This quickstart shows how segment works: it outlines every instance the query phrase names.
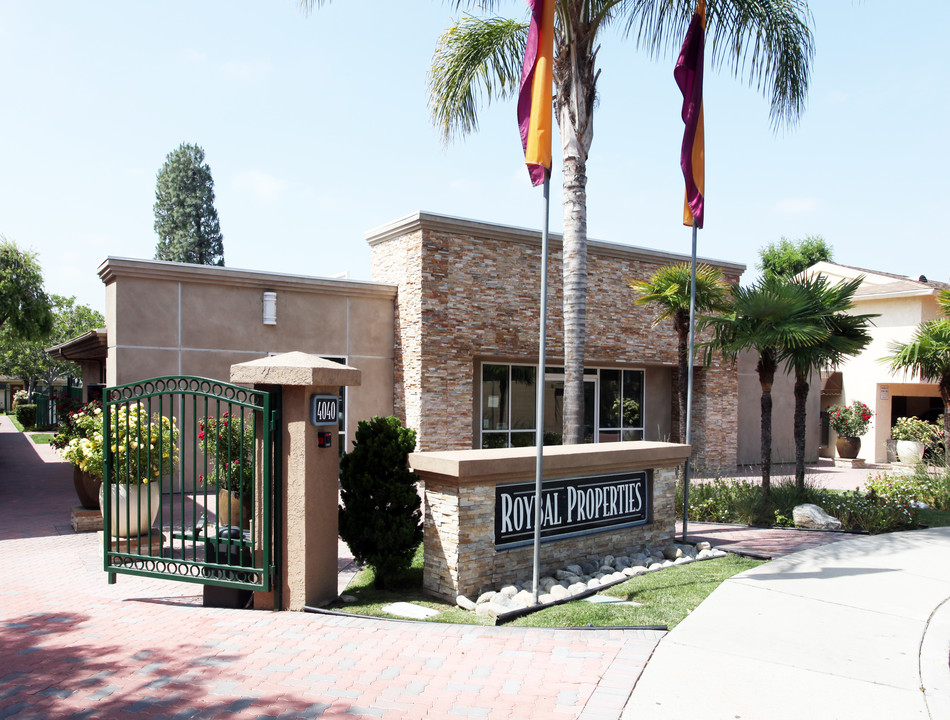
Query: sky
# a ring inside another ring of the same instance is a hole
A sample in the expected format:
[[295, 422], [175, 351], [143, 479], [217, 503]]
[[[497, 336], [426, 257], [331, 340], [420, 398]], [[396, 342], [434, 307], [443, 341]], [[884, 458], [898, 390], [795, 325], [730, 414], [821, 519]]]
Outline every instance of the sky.
[[[513, 99], [482, 107], [478, 132], [444, 146], [428, 116], [426, 76], [439, 35], [454, 19], [449, 2], [336, 1], [306, 16], [294, 0], [98, 0], [0, 1], [0, 234], [38, 255], [48, 292], [68, 296], [103, 312], [106, 297], [96, 269], [108, 256], [152, 259], [157, 239], [153, 229], [156, 175], [168, 153], [185, 141], [203, 146], [213, 175], [227, 266], [255, 270], [370, 280], [367, 231], [420, 210], [539, 230], [542, 222], [542, 193], [527, 180]], [[950, 26], [950, 2], [926, 0], [907, 5], [879, 0], [812, 0], [816, 52], [805, 113], [794, 127], [772, 129], [767, 99], [744, 77], [707, 67], [704, 91], [706, 134], [706, 208], [698, 255], [747, 265], [744, 284], [755, 280], [759, 250], [769, 243], [821, 234], [842, 264], [950, 282], [946, 129], [946, 27]], [[682, 225], [681, 96], [672, 78], [673, 54], [653, 59], [613, 29], [602, 37], [598, 102], [588, 173], [588, 233], [594, 239], [689, 255], [691, 231]], [[551, 230], [562, 229], [558, 160], [552, 178]], [[504, 9], [526, 18], [526, 3], [514, 0]]]

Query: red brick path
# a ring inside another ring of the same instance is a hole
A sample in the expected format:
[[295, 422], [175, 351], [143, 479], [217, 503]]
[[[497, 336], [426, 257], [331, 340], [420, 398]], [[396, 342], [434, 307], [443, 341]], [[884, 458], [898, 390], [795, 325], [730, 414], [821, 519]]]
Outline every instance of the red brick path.
[[185, 720], [193, 718], [390, 718], [617, 719], [637, 678], [663, 632], [628, 630], [568, 630], [435, 625], [302, 614], [203, 608], [200, 585], [120, 576], [115, 586], [106, 584], [96, 534], [74, 534], [69, 524], [69, 508], [75, 503], [70, 466], [40, 454], [25, 436], [15, 433], [7, 417], [0, 420], [0, 718], [166, 718]]

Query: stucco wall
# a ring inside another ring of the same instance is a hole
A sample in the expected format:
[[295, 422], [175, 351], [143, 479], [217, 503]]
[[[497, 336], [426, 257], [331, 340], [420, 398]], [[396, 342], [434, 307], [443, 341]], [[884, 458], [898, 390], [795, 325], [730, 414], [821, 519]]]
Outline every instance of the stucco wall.
[[890, 433], [892, 399], [897, 395], [939, 397], [939, 390], [935, 384], [921, 382], [916, 378], [900, 372], [894, 374], [879, 360], [889, 354], [889, 345], [893, 342], [906, 342], [911, 339], [919, 323], [932, 319], [939, 314], [934, 298], [925, 296], [881, 297], [857, 298], [853, 312], [878, 314], [871, 329], [872, 341], [860, 355], [850, 359], [841, 366], [843, 389], [841, 399], [835, 399], [835, 404], [849, 404], [856, 399], [866, 403], [874, 413], [869, 430], [862, 438], [862, 446], [859, 456], [870, 462], [887, 462], [886, 444]]
[[[752, 352], [743, 352], [738, 356], [739, 395], [742, 400], [738, 407], [739, 418], [738, 453], [738, 464], [759, 464], [761, 460], [761, 387], [756, 370], [758, 355]], [[773, 403], [772, 418], [772, 463], [795, 463], [794, 428], [794, 377], [780, 369], [775, 376], [771, 393]], [[817, 462], [819, 456], [821, 397], [821, 379], [816, 372], [809, 382], [809, 393], [806, 405], [806, 437], [805, 460], [807, 464]]]
[[[342, 359], [362, 371], [362, 386], [348, 389], [347, 437], [352, 440], [358, 420], [392, 413], [394, 287], [372, 283], [287, 275], [155, 261], [109, 258], [99, 267], [99, 274], [106, 286], [108, 344], [107, 385], [124, 384], [156, 376], [185, 374], [228, 380], [231, 365], [276, 353], [298, 351]], [[277, 292], [277, 325], [263, 324], [263, 291]]]
[[[394, 406], [397, 413], [418, 430], [420, 450], [464, 449], [474, 447], [478, 368], [484, 360], [537, 363], [541, 244], [539, 232], [418, 213], [366, 234], [372, 249], [372, 278], [399, 286], [395, 327]], [[585, 363], [588, 367], [622, 367], [646, 370], [644, 422], [648, 438], [669, 439], [675, 422], [672, 394], [677, 340], [669, 322], [653, 326], [654, 311], [634, 305], [635, 293], [626, 285], [631, 279], [648, 277], [663, 264], [688, 261], [689, 257], [593, 241], [589, 244], [588, 335]], [[718, 364], [698, 373], [693, 426], [697, 463], [734, 468], [736, 457], [738, 383], [735, 368]], [[548, 365], [562, 363], [561, 266], [560, 237], [552, 236], [549, 269]], [[736, 281], [744, 266], [722, 263], [729, 281]]]

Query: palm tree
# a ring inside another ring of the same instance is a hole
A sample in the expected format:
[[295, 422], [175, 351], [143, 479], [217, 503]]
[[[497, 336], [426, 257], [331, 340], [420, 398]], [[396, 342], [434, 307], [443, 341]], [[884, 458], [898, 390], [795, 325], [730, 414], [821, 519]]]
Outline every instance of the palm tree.
[[863, 276], [831, 285], [827, 278], [818, 276], [793, 280], [803, 288], [812, 299], [811, 321], [827, 332], [824, 338], [812, 344], [797, 344], [784, 349], [782, 356], [787, 368], [795, 374], [794, 395], [795, 399], [794, 420], [794, 431], [796, 470], [796, 486], [800, 494], [805, 491], [806, 402], [809, 390], [809, 380], [812, 373], [828, 367], [834, 368], [849, 356], [856, 355], [867, 346], [871, 339], [866, 327], [876, 315], [851, 315], [846, 312], [851, 307], [854, 294], [863, 281]]
[[[696, 0], [555, 0], [556, 16], [553, 102], [561, 137], [563, 166], [563, 306], [565, 370], [564, 441], [573, 444], [583, 440], [583, 370], [586, 330], [587, 242], [587, 161], [593, 137], [593, 115], [597, 97], [597, 50], [608, 29], [614, 27], [656, 56], [680, 45], [693, 13]], [[744, 74], [770, 97], [772, 125], [794, 124], [803, 112], [814, 49], [810, 27], [811, 15], [806, 0], [706, 0], [707, 36], [711, 39], [713, 67], [727, 66], [735, 74]], [[429, 80], [431, 115], [446, 140], [476, 130], [479, 99], [507, 98], [517, 92], [528, 25], [517, 21], [464, 15], [443, 34], [434, 55]], [[502, 0], [451, 0], [455, 8], [479, 8], [491, 14], [502, 5]], [[330, 0], [298, 0], [306, 11]]]
[[[945, 460], [950, 464], [950, 318], [942, 317], [922, 323], [917, 328], [911, 340], [906, 343], [894, 341], [888, 345], [889, 354], [880, 360], [895, 371], [900, 370], [918, 376], [922, 380], [937, 383], [944, 406], [943, 421]], [[938, 295], [938, 303], [945, 315], [950, 315], [950, 291], [942, 290]]]
[[[667, 319], [672, 320], [678, 341], [678, 372], [679, 442], [685, 442], [685, 423], [688, 388], [688, 352], [691, 281], [691, 266], [687, 263], [662, 266], [647, 280], [634, 280], [629, 282], [629, 286], [641, 295], [634, 301], [639, 305], [651, 304], [656, 306], [659, 312], [654, 322], [654, 326]], [[728, 299], [729, 290], [720, 269], [704, 264], [698, 264], [696, 270], [695, 314], [702, 314], [723, 312], [729, 308]]]
[[[804, 347], [819, 343], [828, 336], [828, 330], [814, 321], [814, 299], [803, 285], [785, 279], [768, 277], [747, 288], [733, 285], [731, 307], [729, 311], [708, 321], [713, 330], [713, 338], [706, 345], [708, 350], [719, 350], [725, 357], [734, 361], [739, 352], [749, 350], [758, 353], [757, 372], [761, 389], [761, 441], [762, 491], [764, 499], [769, 496], [771, 477], [772, 409], [771, 391], [775, 374], [783, 357], [794, 348]], [[707, 363], [711, 355], [707, 351]]]

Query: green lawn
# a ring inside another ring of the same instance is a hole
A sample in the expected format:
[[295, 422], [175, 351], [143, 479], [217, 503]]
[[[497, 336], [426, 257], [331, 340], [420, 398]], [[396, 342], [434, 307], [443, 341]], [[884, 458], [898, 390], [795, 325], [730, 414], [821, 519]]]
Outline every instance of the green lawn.
[[49, 443], [55, 435], [51, 433], [29, 433], [28, 436], [32, 440], [34, 444], [49, 444]]
[[[724, 580], [740, 572], [761, 565], [760, 561], [728, 555], [724, 557], [681, 565], [639, 576], [604, 591], [602, 595], [635, 602], [640, 605], [596, 604], [584, 601], [575, 601], [548, 608], [511, 621], [510, 625], [553, 627], [580, 627], [641, 626], [664, 625], [673, 628], [696, 607]], [[343, 594], [357, 598], [356, 602], [331, 604], [330, 609], [357, 614], [381, 617], [396, 617], [384, 612], [381, 607], [394, 602], [403, 601], [425, 606], [439, 612], [428, 621], [467, 624], [494, 624], [493, 619], [483, 618], [455, 606], [435, 601], [422, 593], [422, 550], [420, 546], [414, 559], [413, 566], [398, 589], [383, 591], [372, 588], [373, 574], [371, 569], [362, 570]]]

